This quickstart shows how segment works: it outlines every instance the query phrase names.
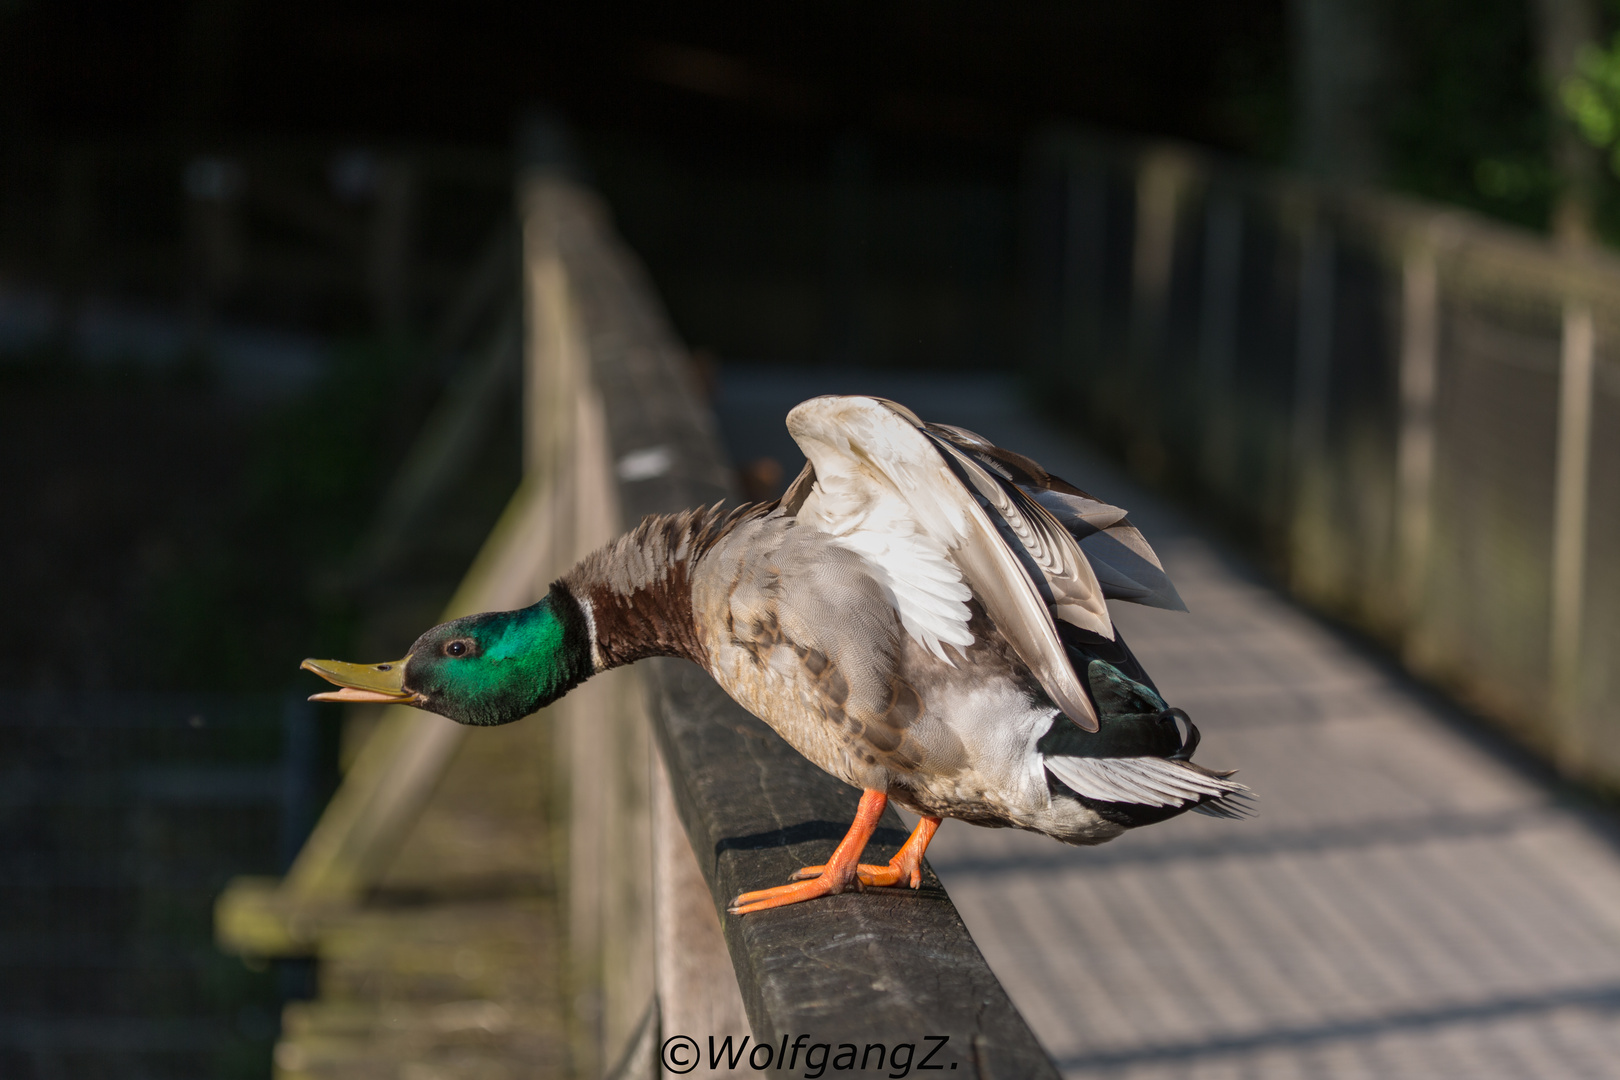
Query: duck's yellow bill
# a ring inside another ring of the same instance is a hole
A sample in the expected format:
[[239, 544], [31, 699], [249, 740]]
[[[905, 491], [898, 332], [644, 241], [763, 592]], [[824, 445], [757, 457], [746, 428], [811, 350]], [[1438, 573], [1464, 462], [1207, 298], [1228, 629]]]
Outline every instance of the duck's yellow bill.
[[357, 664], [335, 661], [307, 659], [300, 664], [301, 669], [313, 672], [342, 689], [311, 695], [309, 701], [394, 704], [415, 702], [417, 694], [405, 689], [403, 683], [408, 656], [400, 660], [377, 664]]

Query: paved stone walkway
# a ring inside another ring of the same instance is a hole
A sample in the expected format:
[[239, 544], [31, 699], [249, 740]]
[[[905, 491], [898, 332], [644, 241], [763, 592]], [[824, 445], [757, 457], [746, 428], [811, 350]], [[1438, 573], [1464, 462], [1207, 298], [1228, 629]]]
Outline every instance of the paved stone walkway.
[[799, 460], [771, 429], [794, 401], [819, 392], [876, 392], [906, 403], [926, 418], [961, 424], [1036, 458], [1053, 471], [1132, 512], [1189, 604], [1189, 616], [1115, 604], [1124, 633], [1171, 703], [1186, 708], [1202, 730], [1201, 763], [1234, 768], [1260, 795], [1260, 817], [1239, 823], [1187, 815], [1092, 849], [1068, 848], [1044, 837], [946, 822], [929, 854], [991, 965], [1068, 1077], [1514, 1078], [1620, 1077], [1620, 856], [1611, 819], [1592, 819], [1561, 803], [1551, 788], [1491, 750], [1430, 697], [1269, 588], [1190, 524], [1024, 410], [1010, 385], [997, 380], [727, 373], [718, 405], [734, 454]]

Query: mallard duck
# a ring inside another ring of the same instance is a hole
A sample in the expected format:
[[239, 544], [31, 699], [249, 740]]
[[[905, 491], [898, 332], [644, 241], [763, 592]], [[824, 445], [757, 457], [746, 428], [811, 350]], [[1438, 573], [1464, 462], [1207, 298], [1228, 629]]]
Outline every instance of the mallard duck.
[[[1160, 562], [1126, 514], [1050, 474], [1033, 461], [961, 428], [924, 422], [902, 405], [872, 397], [817, 397], [793, 408], [786, 423], [808, 462], [779, 501], [653, 517], [581, 561], [530, 608], [459, 618], [426, 631], [402, 660], [372, 666], [306, 659], [303, 666], [341, 687], [312, 700], [408, 703], [470, 725], [503, 725], [535, 712], [594, 674], [655, 655], [689, 658], [814, 764], [863, 792], [855, 821], [824, 865], [803, 867], [787, 884], [741, 894], [728, 910], [744, 914], [865, 886], [920, 885], [922, 856], [943, 818], [1036, 831], [1071, 844], [1096, 844], [1191, 809], [1223, 817], [1246, 813], [1247, 788], [1190, 760], [1200, 737], [1184, 711], [1169, 707], [1117, 631], [1105, 599], [1186, 610]], [[921, 816], [915, 830], [888, 865], [858, 861], [890, 799]]]

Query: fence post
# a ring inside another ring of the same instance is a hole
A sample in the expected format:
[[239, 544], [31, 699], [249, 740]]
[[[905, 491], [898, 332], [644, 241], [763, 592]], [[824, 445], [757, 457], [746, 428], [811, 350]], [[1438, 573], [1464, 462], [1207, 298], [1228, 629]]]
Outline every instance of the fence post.
[[719, 1041], [731, 1034], [739, 1044], [751, 1031], [721, 923], [699, 863], [680, 819], [663, 753], [655, 747], [651, 766], [654, 892], [657, 898], [655, 912], [656, 986], [663, 1030], [670, 1034], [712, 1033]]
[[1191, 163], [1182, 155], [1168, 150], [1146, 154], [1137, 165], [1135, 222], [1132, 255], [1132, 285], [1126, 396], [1121, 405], [1133, 415], [1126, 455], [1134, 471], [1151, 481], [1161, 477], [1168, 458], [1162, 436], [1160, 415], [1166, 400], [1159, 378], [1165, 367], [1179, 209], [1191, 177]]
[[1295, 375], [1291, 439], [1292, 451], [1292, 499], [1286, 513], [1292, 538], [1288, 572], [1295, 592], [1310, 592], [1323, 578], [1320, 563], [1325, 559], [1324, 541], [1330, 528], [1328, 415], [1335, 324], [1336, 240], [1319, 207], [1311, 206], [1306, 212], [1300, 238]]
[[1397, 498], [1395, 519], [1400, 602], [1406, 616], [1406, 652], [1410, 660], [1413, 643], [1412, 617], [1418, 609], [1426, 583], [1432, 524], [1432, 489], [1436, 454], [1435, 409], [1438, 381], [1439, 313], [1436, 255], [1432, 239], [1426, 238], [1407, 251], [1402, 268], [1403, 305], [1399, 373], [1399, 425], [1396, 467]]
[[1132, 304], [1131, 345], [1133, 362], [1158, 364], [1162, 348], [1173, 266], [1178, 209], [1187, 180], [1188, 166], [1180, 155], [1166, 152], [1148, 154], [1138, 165], [1132, 267]]
[[1595, 343], [1593, 312], [1588, 302], [1569, 299], [1563, 310], [1553, 524], [1549, 670], [1556, 736], [1555, 751], [1559, 765], [1567, 774], [1579, 771], [1585, 755], [1585, 731], [1581, 716], [1579, 684]]

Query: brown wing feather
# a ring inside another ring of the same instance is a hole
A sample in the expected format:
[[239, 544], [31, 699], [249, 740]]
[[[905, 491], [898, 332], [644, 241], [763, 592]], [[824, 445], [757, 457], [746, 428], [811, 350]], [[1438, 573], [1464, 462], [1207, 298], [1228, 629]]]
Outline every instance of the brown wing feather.
[[1108, 504], [1051, 473], [1028, 457], [998, 446], [974, 432], [950, 425], [927, 424], [924, 429], [1025, 491], [1038, 504], [1077, 541], [1090, 562], [1105, 598], [1185, 612], [1185, 605], [1152, 548], [1123, 509]]
[[816, 476], [813, 466], [807, 460], [798, 476], [790, 484], [778, 502], [783, 511], [790, 516], [796, 515], [799, 509], [814, 487]]
[[998, 478], [952, 444], [937, 438], [936, 443], [958, 466], [967, 483], [989, 503], [1016, 542], [1039, 578], [1037, 584], [1044, 584], [1047, 601], [1057, 618], [1110, 639], [1114, 636], [1100, 584], [1073, 536], [1015, 483]]

